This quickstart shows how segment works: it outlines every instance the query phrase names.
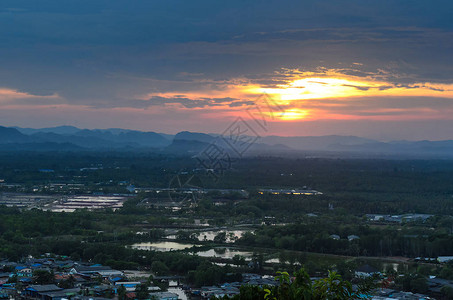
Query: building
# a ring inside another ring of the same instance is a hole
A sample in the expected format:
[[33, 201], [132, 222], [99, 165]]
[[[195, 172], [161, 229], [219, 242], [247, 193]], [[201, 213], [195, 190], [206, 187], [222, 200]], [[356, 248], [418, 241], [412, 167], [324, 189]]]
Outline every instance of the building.
[[438, 262], [441, 263], [445, 263], [453, 260], [453, 256], [439, 256], [437, 259]]
[[378, 269], [375, 268], [369, 265], [364, 265], [356, 269], [355, 272], [355, 276], [358, 277], [364, 278], [372, 276], [376, 274], [378, 275], [381, 274]]
[[52, 292], [62, 291], [63, 289], [53, 284], [49, 284], [47, 285], [31, 285], [22, 292], [23, 296], [28, 297], [42, 299], [44, 299], [43, 293], [44, 294]]
[[367, 264], [365, 265], [363, 265], [357, 269], [356, 268], [355, 275], [355, 276], [361, 278], [366, 278], [375, 275], [380, 275], [380, 271], [375, 268]]
[[322, 195], [322, 193], [315, 190], [303, 189], [262, 189], [258, 190], [258, 193], [262, 195], [264, 194], [277, 195]]
[[336, 240], [340, 240], [340, 236], [336, 234], [333, 234], [329, 236], [330, 238]]
[[348, 241], [352, 241], [355, 240], [360, 239], [360, 237], [356, 235], [348, 235]]
[[150, 294], [151, 298], [151, 299], [166, 300], [177, 300], [179, 299], [177, 294], [169, 292], [156, 292]]
[[89, 266], [81, 265], [77, 265], [70, 270], [70, 274], [76, 274], [87, 277], [96, 276], [101, 276], [104, 278], [106, 278], [114, 276], [120, 276], [120, 277], [124, 276], [123, 272], [117, 270], [111, 269], [111, 268], [107, 266], [95, 265]]

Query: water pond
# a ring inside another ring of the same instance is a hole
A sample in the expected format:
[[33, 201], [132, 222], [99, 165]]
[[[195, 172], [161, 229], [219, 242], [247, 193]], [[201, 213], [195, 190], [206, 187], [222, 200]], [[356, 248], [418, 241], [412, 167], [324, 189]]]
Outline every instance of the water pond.
[[133, 249], [142, 250], [151, 250], [163, 252], [178, 250], [182, 250], [186, 249], [191, 248], [199, 245], [188, 243], [183, 243], [167, 241], [163, 241], [165, 242], [155, 242], [137, 243], [130, 246], [129, 247]]

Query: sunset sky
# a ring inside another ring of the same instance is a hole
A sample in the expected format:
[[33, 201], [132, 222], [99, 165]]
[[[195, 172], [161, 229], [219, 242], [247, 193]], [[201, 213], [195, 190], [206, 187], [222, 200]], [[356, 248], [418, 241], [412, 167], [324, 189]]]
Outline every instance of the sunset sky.
[[453, 1], [359, 0], [272, 1], [258, 0], [201, 1], [147, 0], [1, 0], [0, 5], [0, 126], [43, 127], [71, 125], [83, 128], [123, 128], [170, 133], [189, 131], [220, 133], [239, 116], [248, 119], [247, 110], [256, 105], [262, 95], [268, 97], [284, 112], [269, 119], [267, 135], [305, 136], [337, 134], [362, 136], [383, 140], [453, 139]]

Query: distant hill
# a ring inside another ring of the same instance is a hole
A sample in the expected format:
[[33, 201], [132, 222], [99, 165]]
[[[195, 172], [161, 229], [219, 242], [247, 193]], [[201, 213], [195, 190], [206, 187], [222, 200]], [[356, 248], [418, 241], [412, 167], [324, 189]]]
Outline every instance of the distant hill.
[[85, 129], [78, 132], [74, 134], [75, 137], [79, 137], [92, 139], [96, 139], [100, 141], [107, 141], [112, 147], [114, 143], [123, 146], [128, 145], [138, 147], [150, 147], [159, 148], [167, 146], [172, 142], [164, 137], [154, 132], [126, 131], [122, 131], [116, 130], [112, 131], [108, 129], [106, 130], [89, 130]]
[[253, 137], [238, 140], [236, 144], [228, 139], [228, 137], [223, 137], [219, 135], [200, 133], [183, 131], [175, 135], [172, 145], [168, 148], [173, 152], [179, 151], [183, 151], [194, 154], [198, 154], [208, 148], [210, 144], [214, 144], [232, 157], [255, 155], [276, 155], [293, 151], [291, 148], [283, 144], [265, 144], [261, 138], [257, 140]]
[[81, 129], [70, 126], [37, 129], [29, 128], [10, 128], [0, 126], [0, 151], [16, 151], [20, 150], [33, 151], [69, 151], [73, 150], [100, 151], [158, 151], [158, 152], [193, 156], [199, 154], [213, 143], [233, 156], [248, 155], [299, 155], [303, 153], [310, 155], [331, 155], [337, 153], [358, 156], [387, 156], [453, 158], [453, 141], [401, 141], [383, 142], [360, 137], [331, 135], [327, 136], [306, 136], [292, 137], [272, 136], [262, 137], [256, 140], [251, 137], [240, 141], [241, 146], [233, 145], [218, 135], [184, 131], [175, 135], [163, 134], [116, 128], [106, 129]]
[[69, 143], [77, 146], [83, 148], [92, 149], [96, 149], [115, 148], [120, 145], [115, 145], [115, 144], [103, 139], [97, 137], [93, 137], [87, 136], [88, 137], [73, 135], [64, 135], [53, 133], [40, 132], [31, 135], [35, 140], [44, 142], [53, 143]]
[[39, 129], [27, 128], [13, 127], [22, 133], [28, 135], [41, 132], [48, 133], [53, 133], [67, 135], [73, 134], [81, 130], [79, 128], [71, 126], [59, 126], [57, 127], [45, 128]]
[[67, 152], [80, 151], [84, 150], [84, 149], [73, 144], [69, 143], [45, 143], [36, 142], [32, 143], [18, 143], [4, 144], [0, 144], [0, 151], [5, 152], [12, 152], [10, 151], [16, 152], [20, 151], [35, 152]]
[[[57, 127], [37, 129], [29, 128], [12, 128], [0, 127], [0, 143], [31, 143], [52, 145], [51, 148], [63, 148], [55, 146], [65, 144], [65, 149], [71, 149], [70, 145], [75, 149], [98, 150], [116, 150], [125, 151], [137, 149], [156, 149], [163, 148], [171, 144], [171, 140], [167, 136], [163, 136], [154, 132], [144, 132], [117, 128], [111, 129], [97, 129], [91, 130], [85, 129], [81, 129], [71, 126], [61, 126]], [[16, 146], [10, 145], [12, 149]]]
[[447, 140], [445, 141], [404, 141], [382, 142], [372, 142], [354, 145], [331, 145], [331, 149], [337, 151], [344, 151], [362, 153], [387, 154], [404, 155], [421, 155], [433, 157], [453, 157], [453, 140]]
[[32, 139], [28, 136], [23, 134], [16, 129], [14, 128], [9, 128], [0, 126], [0, 144], [19, 143], [23, 143], [30, 142]]
[[[411, 157], [434, 157], [442, 158], [444, 157], [453, 158], [453, 141], [404, 141], [382, 142], [365, 138], [353, 136], [349, 136], [329, 135], [330, 136], [306, 136], [292, 137], [272, 136], [262, 137], [248, 147], [244, 155], [280, 155], [295, 154], [303, 152], [311, 153], [309, 155], [330, 155], [333, 153], [352, 154], [355, 156], [393, 156], [398, 157], [402, 156]], [[218, 145], [224, 149], [231, 149], [219, 136], [184, 131], [179, 133], [175, 137], [175, 141], [185, 141], [184, 147], [180, 151], [186, 151], [189, 145], [188, 141], [194, 141], [205, 144], [205, 146], [214, 141]], [[189, 150], [193, 153], [196, 149], [200, 148], [200, 144], [196, 144], [196, 148]], [[178, 148], [178, 144], [172, 146], [173, 151]]]
[[210, 143], [216, 138], [213, 136], [208, 134], [202, 133], [197, 133], [193, 132], [183, 131], [184, 132], [180, 132], [175, 135], [174, 140], [179, 140], [196, 141], [204, 143]]
[[330, 135], [326, 136], [309, 136], [289, 137], [273, 136], [263, 137], [260, 142], [268, 144], [282, 144], [287, 146], [293, 149], [302, 150], [332, 150], [333, 145], [350, 146], [358, 145], [377, 142], [377, 141], [369, 139], [353, 136], [347, 136]]
[[190, 156], [196, 155], [205, 150], [209, 145], [209, 143], [207, 143], [195, 140], [177, 139], [175, 138], [173, 142], [167, 147], [165, 148], [165, 152], [171, 153], [174, 154], [187, 154], [192, 155]]

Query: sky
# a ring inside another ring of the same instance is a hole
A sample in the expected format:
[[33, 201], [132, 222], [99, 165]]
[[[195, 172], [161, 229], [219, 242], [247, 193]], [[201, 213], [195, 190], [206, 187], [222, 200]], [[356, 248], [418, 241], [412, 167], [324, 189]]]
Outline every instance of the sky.
[[239, 117], [249, 124], [256, 124], [256, 118], [266, 119], [266, 128], [258, 134], [288, 136], [353, 135], [383, 140], [434, 140], [453, 139], [453, 1], [387, 0], [318, 0], [312, 1], [262, 0], [196, 1], [180, 0], [1, 0], [0, 5], [0, 125], [38, 128], [65, 125], [87, 128], [122, 128], [169, 133], [187, 131], [221, 133]]

